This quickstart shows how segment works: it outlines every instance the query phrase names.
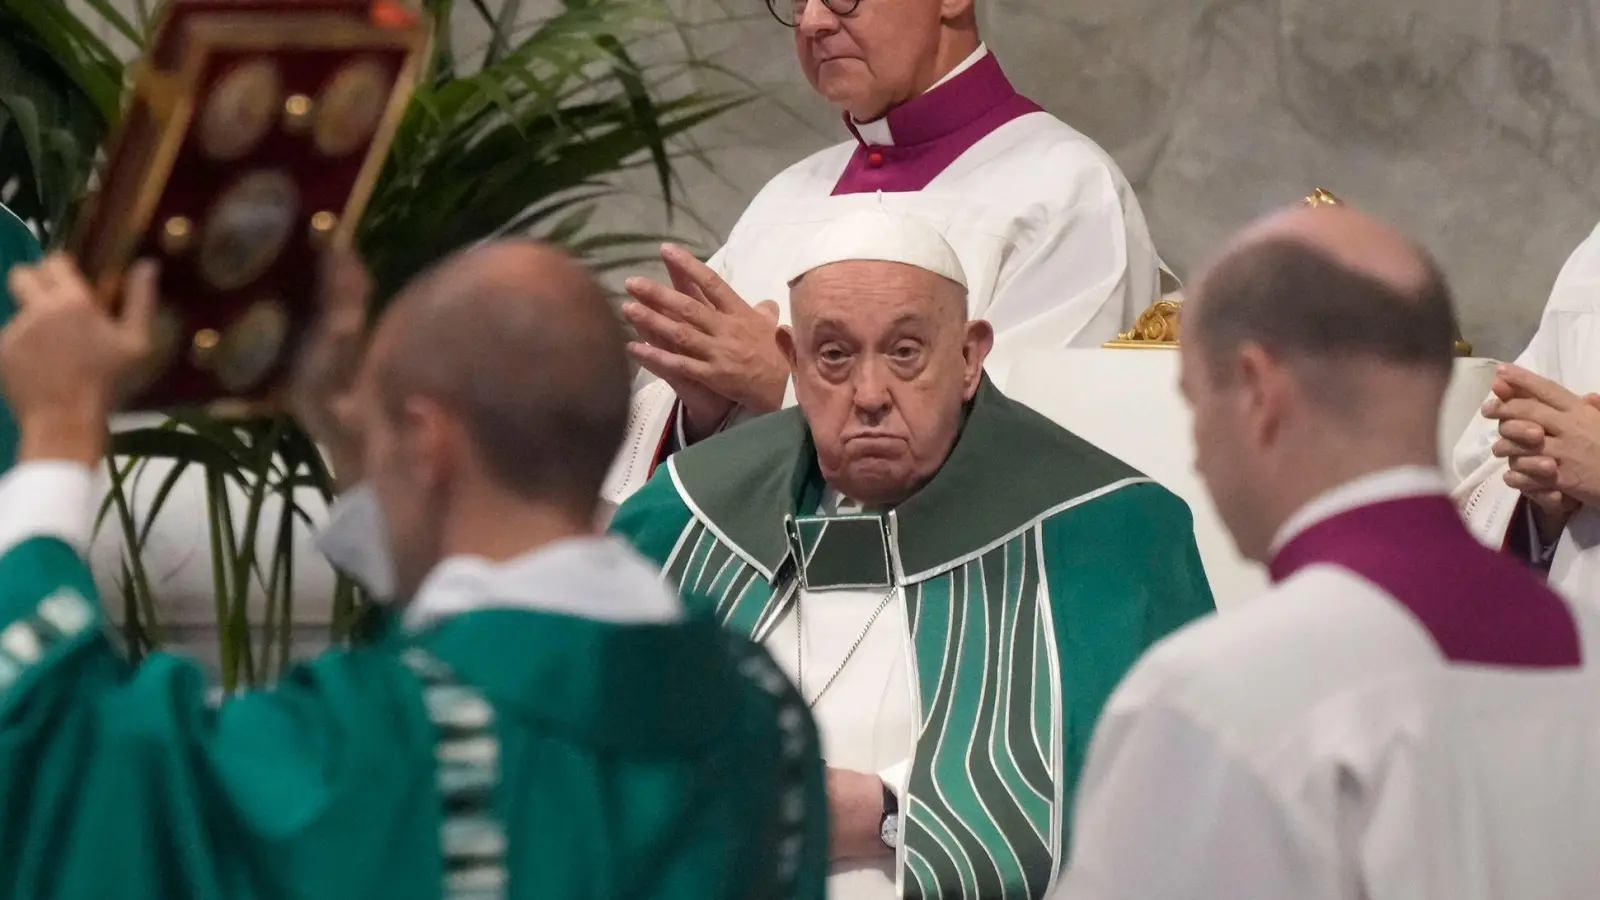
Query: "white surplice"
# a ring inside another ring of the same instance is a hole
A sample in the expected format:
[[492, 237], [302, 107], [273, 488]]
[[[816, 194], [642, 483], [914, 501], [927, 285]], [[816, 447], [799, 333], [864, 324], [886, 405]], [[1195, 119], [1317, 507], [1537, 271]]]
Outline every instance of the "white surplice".
[[[501, 562], [464, 554], [443, 559], [428, 574], [402, 613], [402, 623], [415, 632], [460, 614], [485, 609], [525, 609], [614, 623], [647, 624], [679, 621], [684, 616], [681, 596], [661, 584], [660, 572], [620, 538], [599, 534], [562, 538]], [[104, 491], [104, 477], [90, 467], [63, 460], [25, 461], [0, 476], [0, 552], [33, 537], [54, 537], [86, 555], [93, 539], [96, 499]]]
[[[850, 125], [857, 138], [820, 151], [774, 177], [753, 200], [709, 263], [746, 302], [776, 301], [781, 323], [789, 322], [788, 291], [796, 254], [823, 223], [866, 206], [878, 205], [924, 218], [936, 226], [958, 253], [969, 285], [969, 311], [993, 323], [997, 339], [987, 369], [1001, 384], [1011, 360], [1035, 349], [1096, 346], [1112, 338], [1161, 295], [1162, 267], [1135, 193], [1111, 157], [1091, 140], [1043, 110], [1028, 111], [985, 48], [980, 49], [926, 93], [874, 122]], [[674, 423], [675, 396], [667, 385], [642, 371], [636, 389], [627, 438], [602, 495], [617, 505], [645, 482]]]
[[[1538, 330], [1515, 364], [1559, 383], [1580, 395], [1600, 391], [1600, 227], [1573, 252], [1558, 276]], [[1519, 504], [1520, 494], [1503, 482], [1508, 464], [1490, 453], [1497, 435], [1498, 422], [1476, 416], [1456, 447], [1453, 462], [1456, 476], [1462, 480], [1454, 493], [1473, 532], [1489, 546], [1503, 547], [1514, 515], [1526, 515], [1526, 504]], [[1584, 508], [1574, 516], [1559, 539], [1549, 568], [1549, 583], [1571, 596], [1600, 608], [1600, 510]], [[1528, 548], [1512, 548], [1525, 553]]]
[[[1432, 469], [1402, 468], [1376, 474], [1331, 491], [1304, 508], [1279, 534], [1274, 588], [1246, 608], [1196, 623], [1153, 648], [1119, 687], [1102, 715], [1079, 787], [1071, 860], [1053, 900], [1507, 900], [1591, 900], [1600, 884], [1600, 767], [1600, 665], [1600, 618], [1548, 590], [1517, 562], [1476, 544], [1452, 511], [1441, 475]], [[1340, 531], [1354, 569], [1323, 556], [1302, 556], [1297, 567], [1279, 570], [1280, 559]]]
[[[800, 591], [799, 602], [804, 635], [798, 635], [793, 607], [775, 626], [763, 645], [812, 703], [826, 764], [830, 767], [877, 774], [898, 795], [902, 795], [918, 728], [910, 671], [909, 639], [903, 591], [895, 588], [877, 619], [870, 618], [887, 593], [883, 590]], [[829, 900], [890, 900], [899, 896], [894, 857], [887, 855], [878, 860], [835, 864], [828, 881]], [[822, 507], [830, 515], [859, 511], [859, 506], [842, 499], [830, 489]], [[863, 638], [853, 654], [850, 648], [859, 635]], [[838, 676], [824, 691], [824, 685], [837, 670]], [[803, 652], [803, 682], [799, 661]]]

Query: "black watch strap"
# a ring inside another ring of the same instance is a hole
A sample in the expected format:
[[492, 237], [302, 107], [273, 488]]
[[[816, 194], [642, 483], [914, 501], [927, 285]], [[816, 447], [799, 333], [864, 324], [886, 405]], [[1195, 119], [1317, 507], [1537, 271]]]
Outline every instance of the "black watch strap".
[[881, 842], [892, 851], [898, 852], [900, 841], [900, 821], [898, 797], [888, 785], [883, 783], [883, 811], [880, 821], [880, 829], [879, 833]]

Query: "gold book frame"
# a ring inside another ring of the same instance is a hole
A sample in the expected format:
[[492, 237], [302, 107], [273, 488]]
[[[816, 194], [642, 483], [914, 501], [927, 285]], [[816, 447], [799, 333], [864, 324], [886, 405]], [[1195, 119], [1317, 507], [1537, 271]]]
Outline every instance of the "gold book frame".
[[[133, 261], [132, 254], [147, 231], [192, 122], [205, 66], [213, 51], [268, 50], [288, 44], [311, 49], [399, 49], [407, 53], [392, 95], [371, 141], [368, 153], [330, 238], [336, 246], [347, 246], [374, 190], [389, 149], [412, 96], [426, 56], [430, 34], [424, 23], [410, 28], [383, 30], [383, 41], [375, 40], [375, 30], [336, 13], [307, 12], [287, 21], [268, 12], [228, 13], [224, 19], [194, 23], [194, 40], [185, 47], [179, 65], [172, 71], [156, 71], [142, 61], [134, 66], [132, 93], [145, 100], [159, 124], [155, 150], [128, 216], [119, 220], [103, 242], [112, 245], [103, 280], [96, 285], [103, 298], [114, 297], [121, 275]], [[79, 228], [91, 222], [101, 197], [98, 193], [88, 200]], [[74, 236], [74, 245], [80, 246], [84, 236], [80, 229]], [[126, 136], [119, 132], [117, 142]]]
[[[156, 212], [172, 180], [176, 164], [195, 126], [208, 67], [215, 55], [262, 53], [284, 48], [310, 51], [369, 50], [401, 54], [400, 67], [341, 209], [323, 238], [336, 246], [350, 246], [427, 61], [432, 35], [426, 15], [413, 9], [413, 20], [399, 27], [384, 27], [333, 9], [311, 9], [285, 14], [283, 10], [249, 8], [236, 11], [210, 10], [187, 25], [186, 35], [169, 68], [157, 68], [149, 56], [134, 64], [125, 112], [142, 102], [149, 122], [140, 144], [127, 145], [138, 138], [126, 124], [115, 133], [107, 160], [136, 169], [136, 183], [118, 197], [108, 197], [103, 184], [87, 199], [68, 240], [104, 305], [115, 306], [125, 275], [153, 227]], [[207, 411], [217, 416], [240, 417], [273, 413], [282, 408], [279, 392], [260, 399], [223, 398], [204, 405]], [[171, 5], [164, 7], [153, 34], [170, 27]], [[119, 203], [121, 213], [103, 218], [102, 204]]]

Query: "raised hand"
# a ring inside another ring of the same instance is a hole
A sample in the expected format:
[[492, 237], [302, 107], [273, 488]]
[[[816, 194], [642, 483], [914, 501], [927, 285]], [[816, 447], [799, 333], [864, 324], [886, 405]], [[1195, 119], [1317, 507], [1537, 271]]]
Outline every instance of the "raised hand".
[[147, 260], [132, 267], [126, 279], [124, 300], [116, 316], [108, 312], [71, 257], [57, 252], [36, 265], [15, 265], [8, 275], [8, 286], [19, 309], [0, 335], [0, 384], [23, 433], [19, 459], [68, 459], [91, 464], [104, 453], [108, 415], [116, 408], [136, 372], [147, 363], [153, 349], [152, 322], [157, 302], [157, 267]]
[[350, 413], [350, 395], [363, 360], [366, 342], [366, 312], [373, 285], [364, 265], [354, 252], [343, 248], [329, 250], [322, 260], [317, 289], [319, 315], [296, 360], [290, 391], [291, 409], [298, 422], [328, 455], [336, 480], [347, 486], [360, 478], [361, 449], [359, 430]]
[[628, 348], [640, 365], [665, 380], [676, 390], [689, 422], [692, 440], [714, 430], [736, 405], [762, 413], [780, 408], [789, 375], [788, 366], [776, 343], [777, 305], [769, 300], [751, 307], [713, 270], [681, 248], [667, 244], [660, 252], [673, 286], [640, 277], [629, 279], [625, 286], [634, 301], [624, 305], [623, 314], [643, 338]]

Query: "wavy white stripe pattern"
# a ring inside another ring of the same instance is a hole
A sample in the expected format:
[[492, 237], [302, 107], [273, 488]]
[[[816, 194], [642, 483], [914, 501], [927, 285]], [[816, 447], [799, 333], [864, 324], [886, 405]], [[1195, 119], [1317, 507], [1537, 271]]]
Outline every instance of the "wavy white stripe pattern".
[[[956, 568], [905, 588], [923, 724], [911, 768], [902, 834], [905, 845], [904, 893], [908, 900], [979, 896], [1001, 900], [1030, 900], [1044, 895], [1061, 853], [1053, 825], [1060, 794], [1053, 751], [1062, 722], [1051, 683], [1056, 644], [1038, 602], [1042, 573], [1034, 526]], [[760, 640], [792, 593], [790, 584], [774, 586], [696, 518], [689, 523], [665, 569], [669, 580], [712, 606], [726, 626]]]

